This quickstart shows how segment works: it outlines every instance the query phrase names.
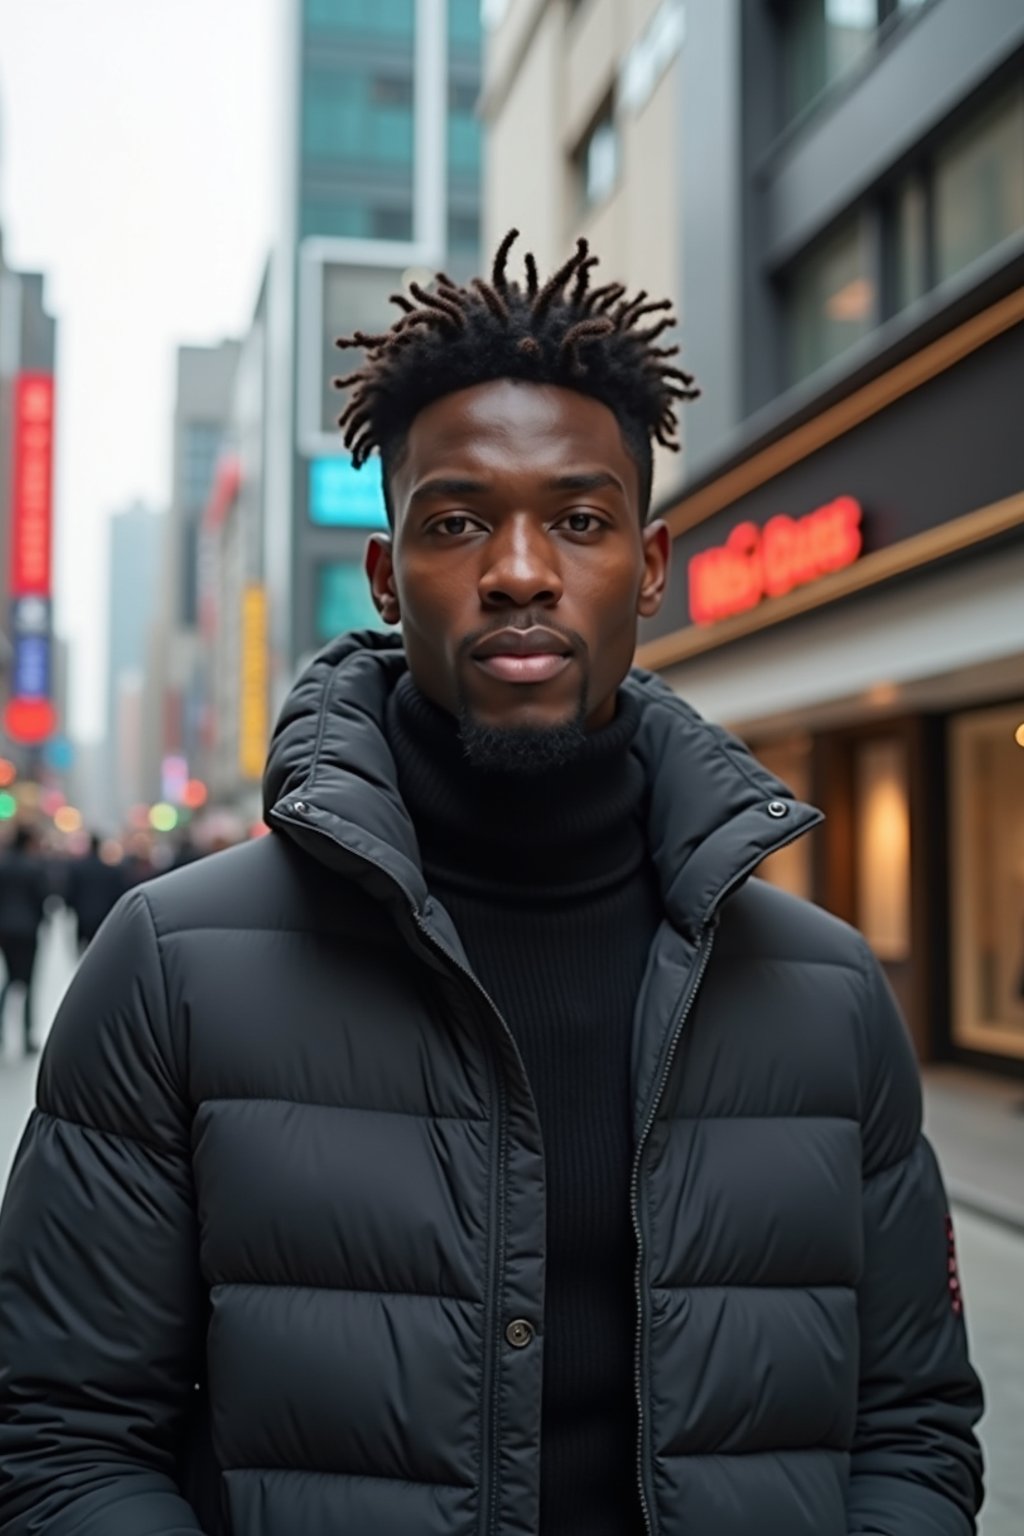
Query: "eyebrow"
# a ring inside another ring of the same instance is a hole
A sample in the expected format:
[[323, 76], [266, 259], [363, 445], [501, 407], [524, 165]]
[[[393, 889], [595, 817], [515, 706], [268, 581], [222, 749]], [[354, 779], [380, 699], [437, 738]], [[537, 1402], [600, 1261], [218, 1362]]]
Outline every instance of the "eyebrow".
[[[410, 499], [412, 503], [438, 498], [478, 495], [487, 493], [491, 487], [481, 481], [458, 477], [436, 477], [421, 483], [412, 493]], [[608, 471], [570, 473], [555, 477], [547, 482], [546, 489], [553, 491], [583, 493], [609, 488], [615, 489], [625, 497], [626, 491], [619, 477]]]
[[436, 477], [420, 484], [411, 494], [410, 503], [445, 497], [456, 497], [487, 493], [489, 487], [480, 481], [464, 478]]
[[609, 471], [595, 471], [590, 473], [578, 472], [557, 477], [548, 482], [548, 489], [583, 493], [608, 488], [617, 489], [623, 495], [627, 494], [620, 478]]

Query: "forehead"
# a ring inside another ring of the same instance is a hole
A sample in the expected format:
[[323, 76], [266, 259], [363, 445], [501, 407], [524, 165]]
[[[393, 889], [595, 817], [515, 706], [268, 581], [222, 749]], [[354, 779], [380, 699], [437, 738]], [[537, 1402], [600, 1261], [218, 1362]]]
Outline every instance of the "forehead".
[[638, 473], [614, 413], [601, 402], [576, 391], [555, 386], [503, 379], [491, 381], [447, 395], [425, 407], [415, 418], [408, 433], [402, 459], [395, 472], [396, 489], [405, 496], [423, 476], [456, 466], [494, 479], [549, 480], [555, 472], [582, 467], [611, 469], [623, 482], [631, 498], [639, 496]]

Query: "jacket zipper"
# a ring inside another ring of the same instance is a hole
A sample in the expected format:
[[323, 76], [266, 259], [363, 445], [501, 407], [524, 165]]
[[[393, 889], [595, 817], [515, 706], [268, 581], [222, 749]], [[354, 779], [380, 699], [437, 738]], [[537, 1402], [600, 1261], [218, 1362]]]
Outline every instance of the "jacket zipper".
[[637, 1317], [635, 1356], [635, 1389], [637, 1408], [637, 1472], [641, 1506], [647, 1536], [655, 1536], [655, 1528], [647, 1489], [643, 1376], [644, 1332], [645, 1323], [643, 1302], [644, 1282], [643, 1234], [639, 1206], [640, 1169], [643, 1153], [667, 1085], [683, 1030], [697, 998], [712, 952], [716, 925], [712, 920], [702, 931], [700, 942], [700, 957], [696, 971], [688, 987], [666, 1055], [656, 1091], [638, 1141], [634, 1159], [630, 1191], [631, 1212], [636, 1246], [635, 1282]]
[[[487, 1342], [483, 1398], [487, 1405], [487, 1417], [484, 1429], [484, 1450], [481, 1460], [480, 1508], [483, 1517], [482, 1536], [497, 1529], [499, 1486], [497, 1474], [499, 1399], [500, 1392], [498, 1302], [503, 1288], [506, 1234], [507, 1101], [502, 1070], [493, 1041], [487, 1040], [487, 1052], [492, 1086], [497, 1104], [497, 1172], [491, 1186], [490, 1214], [491, 1230], [497, 1232], [497, 1253], [494, 1276], [488, 1290], [484, 1325]], [[418, 912], [413, 909], [414, 921], [425, 942], [484, 999], [516, 1050], [514, 1039], [508, 1026], [493, 1000], [476, 977], [432, 934]]]

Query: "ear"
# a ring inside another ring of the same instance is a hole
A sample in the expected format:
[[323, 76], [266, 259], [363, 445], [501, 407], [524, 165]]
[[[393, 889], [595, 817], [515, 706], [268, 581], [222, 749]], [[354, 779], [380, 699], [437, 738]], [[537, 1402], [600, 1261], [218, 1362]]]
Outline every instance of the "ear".
[[645, 619], [658, 614], [664, 600], [671, 557], [671, 535], [664, 521], [659, 520], [642, 529], [644, 560], [644, 570], [638, 603], [638, 614]]
[[395, 582], [392, 541], [390, 536], [374, 534], [367, 545], [365, 566], [374, 603], [383, 621], [390, 625], [398, 625], [401, 617]]

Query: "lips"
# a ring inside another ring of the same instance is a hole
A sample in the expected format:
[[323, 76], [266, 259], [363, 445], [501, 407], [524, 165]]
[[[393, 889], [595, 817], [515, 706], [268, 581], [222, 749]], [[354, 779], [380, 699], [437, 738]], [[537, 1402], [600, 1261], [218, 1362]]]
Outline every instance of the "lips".
[[475, 648], [472, 654], [478, 660], [501, 656], [520, 656], [554, 655], [566, 657], [570, 655], [572, 648], [566, 640], [555, 632], [538, 626], [525, 630], [506, 629], [490, 635]]
[[526, 630], [505, 629], [489, 636], [472, 651], [473, 660], [492, 676], [505, 682], [518, 683], [538, 683], [550, 680], [566, 669], [572, 659], [572, 648], [565, 638], [553, 631], [536, 626]]

